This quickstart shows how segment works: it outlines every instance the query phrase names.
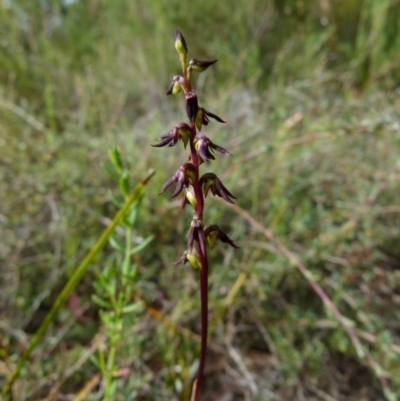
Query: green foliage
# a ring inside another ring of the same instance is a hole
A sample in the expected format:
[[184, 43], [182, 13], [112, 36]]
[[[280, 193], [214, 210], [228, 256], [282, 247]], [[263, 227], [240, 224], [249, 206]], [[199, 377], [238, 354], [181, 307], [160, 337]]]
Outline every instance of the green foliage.
[[[124, 353], [128, 352], [130, 360], [135, 360], [139, 354], [137, 350], [140, 346], [140, 337], [130, 342], [128, 349], [124, 345], [125, 336], [129, 329], [135, 326], [144, 310], [144, 303], [134, 295], [138, 285], [138, 265], [132, 262], [135, 254], [145, 248], [153, 240], [151, 236], [142, 240], [140, 244], [133, 247], [133, 239], [134, 231], [143, 197], [142, 193], [121, 222], [123, 229], [123, 238], [115, 232], [109, 239], [110, 244], [114, 250], [114, 256], [110, 257], [106, 265], [97, 272], [97, 277], [93, 284], [96, 292], [92, 297], [93, 301], [100, 307], [99, 315], [103, 328], [105, 337], [99, 349], [99, 358], [93, 358], [94, 364], [101, 370], [104, 382], [104, 400], [120, 399], [123, 394], [136, 389], [126, 388], [122, 393], [118, 372], [119, 368], [117, 358], [128, 357]], [[119, 150], [113, 147], [109, 153], [117, 178], [122, 196], [125, 202], [129, 199], [130, 194], [129, 185], [129, 166], [124, 167]], [[120, 201], [114, 201], [115, 206], [119, 207]]]

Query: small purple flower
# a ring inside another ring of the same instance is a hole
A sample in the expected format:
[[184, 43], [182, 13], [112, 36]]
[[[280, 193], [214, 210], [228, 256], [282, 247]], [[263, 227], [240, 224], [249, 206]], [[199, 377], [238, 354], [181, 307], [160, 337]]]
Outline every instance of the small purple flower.
[[218, 196], [222, 198], [229, 203], [234, 204], [234, 201], [232, 200], [237, 198], [229, 192], [229, 191], [222, 183], [216, 175], [216, 174], [210, 172], [206, 173], [201, 177], [199, 182], [205, 196], [205, 198], [210, 190], [214, 196]]
[[171, 178], [164, 184], [160, 193], [161, 194], [169, 187], [174, 183], [177, 183], [175, 190], [171, 197], [174, 198], [182, 191], [184, 187], [188, 188], [194, 182], [196, 175], [196, 170], [193, 164], [189, 163], [186, 163], [181, 166]]
[[227, 150], [213, 143], [206, 135], [202, 133], [198, 133], [194, 139], [194, 143], [198, 154], [202, 160], [208, 162], [211, 160], [215, 160], [215, 155], [214, 157], [213, 151], [217, 151], [223, 154], [227, 155], [231, 155]]
[[175, 146], [180, 138], [183, 142], [185, 149], [188, 143], [192, 132], [190, 126], [187, 124], [182, 122], [174, 127], [172, 130], [158, 138], [159, 143], [152, 145], [154, 147], [162, 147], [167, 145], [170, 147]]

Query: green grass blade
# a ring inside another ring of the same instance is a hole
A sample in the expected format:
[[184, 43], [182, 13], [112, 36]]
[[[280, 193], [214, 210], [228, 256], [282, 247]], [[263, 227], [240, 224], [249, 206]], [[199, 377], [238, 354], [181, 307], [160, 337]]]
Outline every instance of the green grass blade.
[[148, 182], [154, 174], [154, 170], [151, 170], [148, 175], [136, 188], [126, 201], [122, 208], [117, 212], [112, 221], [71, 276], [56, 300], [37, 331], [33, 337], [28, 347], [22, 355], [15, 369], [9, 378], [2, 391], [1, 395], [4, 397], [8, 395], [14, 382], [35, 348], [39, 344], [48, 328], [51, 323], [72, 292], [83, 277], [92, 261], [103, 248], [121, 220], [127, 213], [133, 203], [138, 199]]

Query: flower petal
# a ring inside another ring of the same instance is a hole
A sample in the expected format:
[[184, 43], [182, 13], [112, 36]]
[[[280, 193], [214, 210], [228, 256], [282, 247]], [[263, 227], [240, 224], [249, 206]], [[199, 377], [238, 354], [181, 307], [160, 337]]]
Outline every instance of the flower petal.
[[223, 120], [218, 116], [212, 113], [207, 110], [203, 109], [205, 113], [206, 116], [209, 117], [210, 117], [221, 123], [227, 123]]
[[163, 186], [160, 193], [158, 194], [161, 194], [169, 187], [174, 183], [178, 180], [177, 179], [176, 174], [168, 180]]
[[231, 156], [233, 155], [224, 148], [213, 143], [211, 143], [210, 147], [223, 154]]

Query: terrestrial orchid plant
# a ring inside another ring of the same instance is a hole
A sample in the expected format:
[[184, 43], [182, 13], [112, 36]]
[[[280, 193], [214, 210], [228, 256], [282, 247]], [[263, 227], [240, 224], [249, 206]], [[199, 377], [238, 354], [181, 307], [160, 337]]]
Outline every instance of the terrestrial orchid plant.
[[216, 60], [205, 61], [193, 58], [187, 63], [187, 55], [188, 49], [184, 37], [178, 29], [175, 36], [175, 47], [178, 53], [182, 69], [182, 75], [174, 76], [167, 90], [166, 95], [177, 94], [181, 92], [185, 95], [185, 106], [188, 122], [180, 122], [172, 130], [160, 137], [154, 147], [175, 146], [180, 140], [185, 149], [189, 148], [190, 154], [187, 162], [183, 163], [172, 177], [162, 187], [161, 194], [175, 183], [175, 189], [171, 197], [174, 198], [183, 192], [182, 209], [189, 205], [193, 208], [193, 216], [189, 231], [187, 247], [183, 254], [175, 263], [175, 265], [188, 263], [195, 269], [199, 270], [200, 282], [201, 310], [201, 345], [199, 365], [197, 377], [193, 384], [191, 401], [197, 401], [199, 398], [201, 383], [204, 371], [206, 355], [208, 328], [208, 262], [206, 241], [212, 249], [218, 240], [224, 242], [233, 247], [238, 248], [234, 242], [215, 224], [205, 225], [203, 219], [205, 199], [210, 192], [215, 196], [219, 196], [229, 203], [234, 203], [233, 199], [236, 199], [215, 174], [210, 172], [200, 175], [200, 165], [215, 160], [215, 151], [225, 155], [231, 155], [226, 149], [213, 143], [202, 130], [204, 126], [208, 126], [212, 119], [224, 124], [222, 119], [199, 105], [199, 100], [192, 88], [192, 74], [203, 72], [218, 61]]

